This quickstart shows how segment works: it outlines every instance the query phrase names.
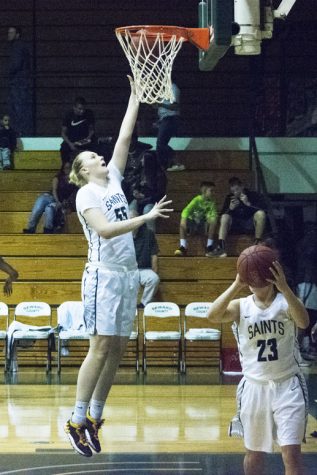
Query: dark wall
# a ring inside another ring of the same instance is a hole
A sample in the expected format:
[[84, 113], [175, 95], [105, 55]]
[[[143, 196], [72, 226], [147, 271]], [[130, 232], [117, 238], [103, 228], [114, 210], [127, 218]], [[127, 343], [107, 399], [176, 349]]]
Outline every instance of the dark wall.
[[[59, 136], [62, 117], [76, 95], [83, 95], [95, 113], [97, 121], [97, 130], [100, 135], [111, 135], [117, 132], [126, 104], [129, 89], [126, 75], [129, 71], [128, 63], [114, 34], [115, 27], [130, 24], [172, 24], [197, 27], [197, 0], [115, 0], [0, 0], [0, 112], [6, 111], [7, 81], [7, 48], [6, 35], [8, 26], [15, 24], [22, 25], [24, 32], [23, 37], [29, 44], [34, 56], [34, 71], [36, 122], [36, 134], [42, 136]], [[317, 77], [316, 46], [316, 29], [317, 15], [316, 0], [298, 0], [285, 25], [277, 27], [274, 40], [265, 42], [262, 57], [254, 58], [235, 56], [231, 50], [212, 72], [200, 72], [198, 66], [197, 49], [185, 43], [175, 62], [176, 80], [182, 90], [182, 109], [183, 121], [181, 136], [244, 136], [249, 134], [250, 107], [256, 112], [255, 133], [262, 135], [279, 135], [286, 133], [295, 116], [300, 104], [289, 107], [290, 100], [294, 101], [294, 87], [296, 91], [296, 101], [313, 88]], [[155, 135], [151, 125], [155, 117], [155, 111], [148, 106], [142, 106], [140, 114], [140, 128], [143, 135]], [[304, 115], [308, 112], [302, 107], [300, 114]]]

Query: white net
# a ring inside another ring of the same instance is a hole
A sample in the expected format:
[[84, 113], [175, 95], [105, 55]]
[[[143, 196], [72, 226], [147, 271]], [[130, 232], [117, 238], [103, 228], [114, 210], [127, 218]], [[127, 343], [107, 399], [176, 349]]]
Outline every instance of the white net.
[[116, 31], [116, 35], [124, 51], [129, 62], [134, 79], [137, 97], [140, 102], [149, 104], [160, 103], [166, 100], [173, 102], [174, 98], [172, 87], [172, 78], [171, 78], [173, 63], [176, 56], [182, 45], [184, 38], [173, 34], [167, 37], [161, 32], [148, 36], [146, 29], [141, 29], [133, 33], [128, 29]]

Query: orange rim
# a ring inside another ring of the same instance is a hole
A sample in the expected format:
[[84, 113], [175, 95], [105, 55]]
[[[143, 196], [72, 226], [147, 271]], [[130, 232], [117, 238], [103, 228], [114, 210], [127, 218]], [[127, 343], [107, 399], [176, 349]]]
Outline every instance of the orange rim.
[[146, 35], [150, 38], [155, 38], [159, 33], [161, 36], [163, 41], [169, 42], [173, 36], [184, 41], [190, 42], [200, 49], [208, 50], [210, 43], [210, 39], [213, 32], [211, 28], [190, 28], [175, 26], [153, 25], [132, 25], [134, 26], [119, 27], [115, 30], [117, 34], [124, 34], [127, 30], [132, 37], [140, 35], [142, 29], [146, 31]]

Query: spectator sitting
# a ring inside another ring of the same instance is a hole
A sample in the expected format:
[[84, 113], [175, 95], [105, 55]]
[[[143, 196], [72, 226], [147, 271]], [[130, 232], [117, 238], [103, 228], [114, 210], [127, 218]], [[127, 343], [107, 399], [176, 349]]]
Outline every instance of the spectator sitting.
[[194, 197], [190, 202], [183, 210], [181, 214], [180, 229], [180, 247], [174, 252], [175, 256], [187, 256], [187, 232], [190, 234], [205, 233], [207, 230], [207, 236], [206, 257], [212, 257], [213, 245], [213, 238], [217, 221], [217, 211], [216, 204], [214, 200], [214, 196], [215, 184], [212, 182], [201, 182], [200, 189], [200, 194]]
[[244, 187], [240, 179], [232, 176], [229, 180], [230, 192], [225, 199], [221, 214], [219, 236], [217, 248], [213, 252], [214, 257], [226, 257], [227, 253], [225, 247], [225, 242], [229, 230], [242, 233], [248, 233], [255, 230], [255, 239], [254, 243], [258, 244], [261, 240], [265, 228], [266, 220], [266, 205], [263, 196], [256, 192], [251, 191]]
[[[139, 279], [140, 285], [144, 288], [139, 307], [144, 308], [146, 304], [152, 301], [157, 291], [159, 285], [160, 279], [158, 275], [158, 245], [154, 233], [144, 224], [133, 232], [133, 236], [137, 262], [139, 270]], [[130, 213], [130, 219], [138, 216], [137, 210], [132, 210]]]
[[[129, 205], [129, 210], [135, 210], [139, 215], [148, 213], [153, 208], [154, 204], [160, 200], [165, 195], [166, 183], [166, 177], [165, 173], [158, 164], [156, 153], [154, 151], [148, 150], [143, 153], [140, 161], [141, 167], [132, 188], [133, 199]], [[155, 220], [147, 223], [148, 228], [155, 232]]]
[[62, 219], [63, 221], [64, 213], [75, 211], [75, 199], [78, 188], [73, 184], [69, 183], [69, 176], [71, 169], [70, 163], [66, 162], [62, 166], [60, 171], [53, 179], [51, 192], [42, 193], [36, 200], [29, 219], [27, 228], [23, 229], [23, 233], [32, 234], [36, 232], [36, 228], [43, 212], [45, 216], [44, 231], [45, 234], [52, 234], [54, 231], [54, 227], [61, 227], [64, 223], [57, 223], [57, 218]]
[[7, 170], [13, 168], [12, 155], [17, 146], [17, 142], [16, 133], [10, 125], [10, 119], [9, 115], [5, 114], [1, 117], [0, 126], [0, 170]]
[[77, 155], [79, 151], [83, 151], [88, 149], [94, 151], [95, 141], [95, 132], [94, 128], [95, 124], [94, 116], [91, 110], [86, 108], [86, 100], [82, 97], [78, 97], [74, 99], [73, 109], [66, 113], [63, 121], [61, 134], [63, 139], [60, 150], [62, 163], [73, 161], [75, 155]]

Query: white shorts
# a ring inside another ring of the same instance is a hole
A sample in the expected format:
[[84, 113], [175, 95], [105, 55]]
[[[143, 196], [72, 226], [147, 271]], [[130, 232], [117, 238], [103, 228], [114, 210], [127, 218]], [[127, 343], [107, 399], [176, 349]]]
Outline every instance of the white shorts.
[[139, 286], [139, 270], [125, 270], [115, 271], [87, 264], [83, 275], [82, 284], [82, 298], [84, 305], [84, 319], [87, 330], [90, 334], [126, 336], [130, 336], [134, 323], [137, 301], [137, 297]]
[[302, 374], [297, 374], [282, 382], [270, 381], [266, 384], [257, 383], [244, 378], [240, 381], [237, 392], [238, 415], [242, 423], [243, 429], [245, 447], [250, 450], [254, 451], [269, 452], [273, 452], [273, 442], [276, 441], [280, 446], [291, 445], [299, 445], [304, 442], [308, 411], [308, 399], [306, 383]]

